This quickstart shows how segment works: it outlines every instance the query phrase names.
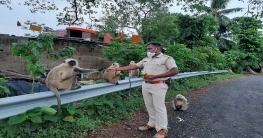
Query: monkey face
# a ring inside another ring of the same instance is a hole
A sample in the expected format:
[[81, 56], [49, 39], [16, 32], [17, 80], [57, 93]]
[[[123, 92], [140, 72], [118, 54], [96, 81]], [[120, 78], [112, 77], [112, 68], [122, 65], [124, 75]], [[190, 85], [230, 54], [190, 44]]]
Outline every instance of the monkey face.
[[71, 66], [75, 66], [76, 65], [76, 61], [74, 60], [72, 60], [67, 63]]
[[179, 99], [176, 101], [176, 105], [183, 105], [185, 102], [183, 100]]
[[176, 106], [176, 110], [181, 110], [182, 106]]
[[132, 65], [136, 63], [134, 61], [130, 61], [131, 66]]
[[175, 110], [180, 110], [184, 111], [188, 108], [188, 104], [187, 100], [183, 95], [179, 94], [175, 97], [174, 103], [173, 101], [173, 106]]
[[187, 100], [183, 95], [179, 94], [174, 98], [177, 100], [178, 100], [186, 102]]
[[78, 61], [74, 59], [66, 59], [64, 62], [64, 63], [69, 65], [70, 66], [75, 67], [73, 66], [78, 66]]
[[119, 64], [115, 62], [116, 63], [112, 63], [112, 67], [119, 67]]
[[184, 103], [184, 101], [176, 99], [178, 100], [176, 101], [175, 106], [176, 110], [181, 110]]

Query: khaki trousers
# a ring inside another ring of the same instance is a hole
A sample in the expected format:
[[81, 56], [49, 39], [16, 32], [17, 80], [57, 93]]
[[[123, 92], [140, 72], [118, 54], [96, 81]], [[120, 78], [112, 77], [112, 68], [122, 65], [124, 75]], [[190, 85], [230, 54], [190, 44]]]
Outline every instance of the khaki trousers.
[[162, 129], [167, 129], [168, 122], [167, 115], [167, 110], [165, 104], [165, 98], [168, 87], [166, 83], [152, 84], [143, 82], [142, 87], [142, 91], [144, 102], [148, 112], [149, 118], [148, 125], [154, 127], [157, 131], [157, 132]]

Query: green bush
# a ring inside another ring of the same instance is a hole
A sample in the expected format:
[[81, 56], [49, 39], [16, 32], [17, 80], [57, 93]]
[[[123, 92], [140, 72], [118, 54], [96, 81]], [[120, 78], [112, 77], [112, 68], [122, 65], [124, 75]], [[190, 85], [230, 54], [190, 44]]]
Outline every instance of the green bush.
[[214, 47], [195, 47], [191, 49], [182, 44], [175, 44], [177, 45], [172, 45], [167, 48], [166, 53], [166, 54], [171, 56], [176, 60], [176, 64], [177, 64], [180, 71], [181, 72], [199, 71], [202, 70], [208, 70], [225, 69], [226, 63], [225, 56], [220, 52], [218, 48]]
[[146, 46], [143, 46], [139, 44], [127, 43], [123, 43], [115, 42], [113, 41], [110, 46], [106, 46], [102, 48], [102, 56], [105, 57], [114, 62], [118, 62], [120, 64], [125, 66], [129, 65], [130, 61], [132, 60], [136, 62], [136, 63], [143, 59], [145, 56], [146, 58]]

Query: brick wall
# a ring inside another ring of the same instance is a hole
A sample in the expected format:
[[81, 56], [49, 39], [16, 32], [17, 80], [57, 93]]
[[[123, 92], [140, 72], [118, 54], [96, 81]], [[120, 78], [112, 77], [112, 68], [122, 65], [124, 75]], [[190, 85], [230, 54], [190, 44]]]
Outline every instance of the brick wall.
[[[96, 45], [98, 44], [76, 42], [72, 41], [55, 41], [54, 43], [54, 47], [55, 51], [57, 51], [62, 48], [67, 46], [71, 46], [76, 48], [75, 55], [71, 58], [76, 58], [79, 62], [79, 66], [85, 68], [107, 68], [112, 62], [105, 58], [101, 58], [101, 46]], [[17, 57], [13, 56], [11, 52], [10, 47], [13, 42], [17, 42], [20, 40], [13, 38], [15, 39], [1, 39], [0, 44], [0, 70], [9, 70], [23, 74], [28, 74], [26, 70], [26, 63], [21, 57]], [[50, 69], [57, 65], [61, 64], [66, 58], [60, 58], [57, 60], [50, 60], [47, 56], [47, 52], [44, 52], [41, 61], [44, 65], [45, 69]]]
[[18, 41], [15, 39], [1, 39], [0, 44], [0, 70], [9, 70], [23, 74], [27, 74], [25, 72], [25, 62], [21, 57], [17, 57], [13, 56], [12, 55], [10, 48], [11, 44]]

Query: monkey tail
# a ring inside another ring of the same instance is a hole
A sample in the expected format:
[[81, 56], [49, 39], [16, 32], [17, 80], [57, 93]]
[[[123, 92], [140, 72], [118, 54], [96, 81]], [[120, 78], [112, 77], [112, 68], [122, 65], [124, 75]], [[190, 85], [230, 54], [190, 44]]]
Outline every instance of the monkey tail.
[[[61, 100], [60, 95], [57, 89], [58, 88], [50, 88], [51, 91], [55, 94], [57, 99], [57, 105], [58, 103], [57, 107], [58, 105], [57, 109], [56, 116], [58, 116], [60, 112], [61, 104]], [[51, 123], [47, 126], [45, 130], [49, 130], [50, 129], [53, 124], [54, 126], [54, 122]]]
[[57, 89], [56, 88], [52, 88], [51, 90], [55, 95], [57, 99], [57, 109], [56, 116], [58, 116], [60, 112], [61, 106], [61, 100], [60, 95]]

